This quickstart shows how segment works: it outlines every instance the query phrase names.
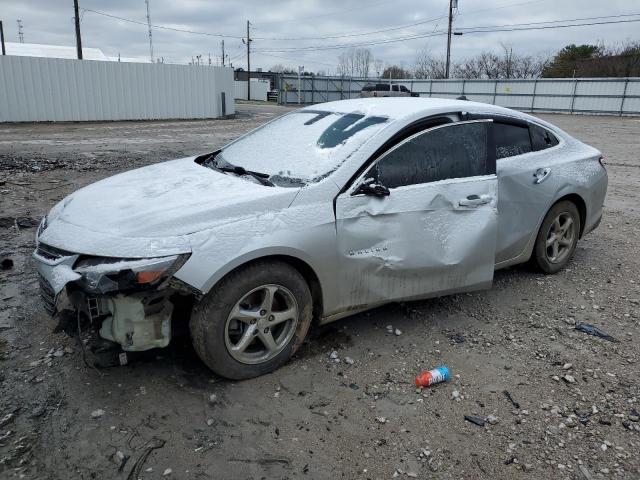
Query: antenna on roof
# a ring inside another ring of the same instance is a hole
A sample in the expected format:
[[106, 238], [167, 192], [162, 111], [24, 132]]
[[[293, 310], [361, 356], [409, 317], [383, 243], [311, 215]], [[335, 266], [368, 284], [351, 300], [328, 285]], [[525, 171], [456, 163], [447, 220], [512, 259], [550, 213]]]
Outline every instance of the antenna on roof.
[[150, 17], [150, 5], [149, 0], [145, 0], [147, 13], [146, 18], [147, 18], [148, 30], [149, 41], [150, 51], [150, 57], [151, 63], [154, 63], [153, 43], [152, 36], [152, 27]]
[[23, 25], [21, 19], [18, 19], [17, 21], [18, 29], [19, 43], [24, 43]]

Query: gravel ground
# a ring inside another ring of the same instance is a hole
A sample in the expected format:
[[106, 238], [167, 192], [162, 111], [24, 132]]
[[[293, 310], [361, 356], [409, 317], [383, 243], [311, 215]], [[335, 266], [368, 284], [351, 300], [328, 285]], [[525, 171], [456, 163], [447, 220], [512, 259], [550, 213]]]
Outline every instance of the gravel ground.
[[[213, 376], [196, 357], [186, 337], [177, 337], [169, 348], [144, 354], [127, 365], [98, 370], [85, 366], [73, 329], [50, 320], [39, 305], [36, 275], [30, 259], [35, 231], [23, 217], [39, 219], [55, 202], [81, 186], [132, 167], [208, 151], [287, 110], [277, 107], [243, 105], [235, 120], [18, 125], [0, 125], [0, 259], [12, 259], [13, 267], [0, 271], [0, 478], [145, 478], [334, 478], [559, 479], [640, 478], [640, 369], [640, 259], [640, 161], [637, 156], [640, 118], [546, 115], [542, 116], [606, 153], [611, 182], [601, 227], [581, 241], [569, 269], [548, 277], [521, 267], [496, 272], [492, 290], [379, 308], [314, 330], [295, 359], [273, 374], [242, 382], [229, 382]], [[412, 384], [416, 373], [446, 364], [455, 376], [450, 382], [418, 392]], [[576, 321], [598, 325], [618, 340], [612, 342], [575, 330]], [[465, 414], [488, 420], [483, 427], [465, 420]]]

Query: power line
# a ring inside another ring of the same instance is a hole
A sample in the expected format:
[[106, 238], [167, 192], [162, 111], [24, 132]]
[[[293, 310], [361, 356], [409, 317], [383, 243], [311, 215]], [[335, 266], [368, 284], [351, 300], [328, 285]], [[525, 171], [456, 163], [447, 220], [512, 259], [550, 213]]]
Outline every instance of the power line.
[[[288, 57], [284, 57], [279, 55], [269, 54], [261, 52], [257, 52], [261, 55], [285, 60], [296, 63], [299, 61]], [[316, 64], [332, 67], [336, 67], [336, 64], [331, 64], [323, 62], [315, 61], [311, 60], [307, 60], [307, 63]], [[254, 53], [255, 55], [255, 50]]]
[[[228, 35], [217, 33], [206, 32], [183, 29], [165, 26], [161, 25], [151, 24], [151, 26], [155, 28], [179, 32], [186, 33], [209, 36], [228, 38], [239, 39], [245, 38], [242, 36], [238, 36]], [[127, 22], [136, 24], [141, 25], [147, 26], [149, 24], [146, 22], [138, 21], [102, 12], [96, 10], [88, 9], [83, 9], [83, 12], [89, 12], [108, 17]]]
[[532, 26], [548, 24], [552, 24], [566, 22], [574, 22], [592, 20], [597, 20], [615, 18], [631, 17], [640, 15], [640, 11], [639, 13], [621, 14], [604, 16], [588, 17], [577, 18], [558, 20], [519, 23], [515, 24], [497, 25], [474, 27], [460, 27], [455, 30], [460, 30], [482, 28], [492, 29], [495, 28], [511, 27], [526, 26]]
[[[298, 22], [302, 20], [309, 19], [314, 19], [330, 16], [337, 15], [349, 12], [356, 11], [362, 12], [363, 8], [362, 6], [358, 6], [353, 8], [324, 14], [317, 15], [313, 15], [302, 17], [298, 17], [293, 19], [283, 20], [270, 21], [257, 23], [258, 26], [263, 25], [281, 23], [285, 23]], [[380, 2], [366, 5], [366, 8], [369, 9], [382, 5], [392, 3], [396, 3], [398, 0], [388, 0]]]
[[277, 41], [284, 40], [288, 41], [307, 40], [314, 40], [331, 39], [351, 37], [359, 36], [363, 36], [397, 30], [408, 28], [433, 22], [442, 19], [447, 18], [447, 15], [441, 15], [441, 16], [429, 18], [418, 22], [391, 27], [383, 29], [363, 32], [358, 32], [346, 34], [321, 36], [317, 37], [253, 37], [254, 39], [261, 40], [268, 40]]
[[[628, 14], [612, 16], [583, 18], [584, 19], [571, 19], [541, 22], [493, 26], [475, 27], [465, 27], [456, 29], [465, 33], [486, 33], [510, 31], [518, 31], [550, 29], [612, 24], [640, 22], [640, 18], [636, 19], [597, 22], [573, 24], [536, 26], [537, 25], [553, 23], [578, 21], [602, 18], [613, 18], [633, 16], [638, 16], [640, 13]], [[257, 49], [256, 52], [285, 52], [316, 51], [329, 50], [394, 43], [402, 41], [446, 35], [447, 31], [433, 31], [435, 32], [417, 34], [376, 41], [323, 46], [296, 47], [286, 48], [266, 48], [261, 50]]]

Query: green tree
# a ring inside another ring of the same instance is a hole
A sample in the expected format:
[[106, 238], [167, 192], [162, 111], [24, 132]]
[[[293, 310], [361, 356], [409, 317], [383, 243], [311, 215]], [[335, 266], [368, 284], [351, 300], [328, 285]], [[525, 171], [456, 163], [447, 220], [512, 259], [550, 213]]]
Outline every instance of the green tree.
[[551, 78], [573, 77], [578, 63], [581, 60], [594, 58], [602, 55], [602, 47], [594, 45], [586, 45], [588, 44], [578, 45], [572, 44], [564, 47], [555, 55], [553, 59], [543, 70], [542, 77]]

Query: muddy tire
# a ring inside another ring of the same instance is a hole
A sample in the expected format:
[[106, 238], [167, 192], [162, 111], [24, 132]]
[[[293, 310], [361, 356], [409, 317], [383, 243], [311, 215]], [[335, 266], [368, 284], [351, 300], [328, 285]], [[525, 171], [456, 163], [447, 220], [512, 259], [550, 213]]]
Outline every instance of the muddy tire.
[[223, 279], [199, 302], [194, 306], [190, 322], [190, 328], [193, 345], [198, 355], [209, 368], [219, 375], [234, 380], [251, 378], [273, 371], [286, 363], [302, 344], [312, 320], [312, 297], [306, 281], [298, 271], [286, 263], [274, 261], [260, 261], [236, 270]]
[[532, 264], [539, 269], [548, 274], [553, 274], [564, 268], [572, 257], [575, 251], [581, 227], [580, 215], [576, 205], [570, 201], [562, 201], [557, 203], [549, 210], [542, 223], [537, 236], [532, 257]]

